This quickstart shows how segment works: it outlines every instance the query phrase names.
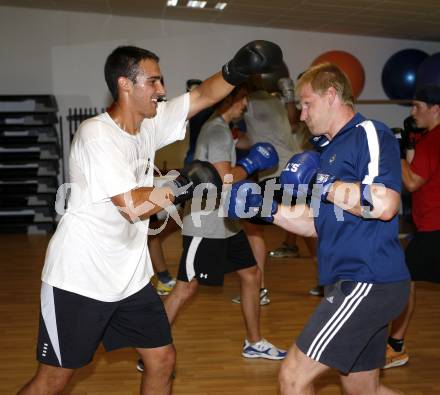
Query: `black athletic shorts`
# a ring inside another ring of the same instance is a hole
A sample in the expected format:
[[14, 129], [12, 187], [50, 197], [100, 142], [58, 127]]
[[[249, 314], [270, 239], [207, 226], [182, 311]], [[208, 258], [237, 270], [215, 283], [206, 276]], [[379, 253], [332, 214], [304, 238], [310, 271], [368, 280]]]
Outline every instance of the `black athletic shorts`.
[[325, 295], [305, 327], [299, 336], [296, 343], [299, 349], [309, 357], [343, 373], [366, 371], [381, 368], [385, 362], [386, 345], [388, 334], [388, 324], [402, 312], [408, 301], [410, 281], [382, 284], [373, 284], [348, 281], [340, 281], [334, 284], [325, 287]]
[[74, 369], [84, 366], [91, 362], [98, 346], [102, 341], [107, 351], [125, 347], [142, 348], [154, 348], [167, 345], [172, 343], [171, 332], [166, 313], [161, 300], [151, 283], [135, 294], [116, 302], [103, 302], [59, 289], [43, 283], [41, 291], [41, 300], [40, 323], [37, 347], [37, 360], [42, 363], [59, 367]]
[[256, 262], [247, 238], [243, 231], [242, 231], [228, 238], [223, 239], [207, 238], [192, 236], [183, 236], [183, 249], [177, 278], [182, 281], [189, 282], [195, 277], [200, 285], [223, 285], [224, 279], [224, 274], [255, 266]]
[[436, 231], [426, 232], [416, 232], [406, 249], [405, 254], [406, 262], [413, 281], [426, 281], [440, 283], [440, 230]]
[[154, 214], [150, 216], [150, 223], [151, 225], [156, 224], [160, 221], [159, 220], [157, 214]]

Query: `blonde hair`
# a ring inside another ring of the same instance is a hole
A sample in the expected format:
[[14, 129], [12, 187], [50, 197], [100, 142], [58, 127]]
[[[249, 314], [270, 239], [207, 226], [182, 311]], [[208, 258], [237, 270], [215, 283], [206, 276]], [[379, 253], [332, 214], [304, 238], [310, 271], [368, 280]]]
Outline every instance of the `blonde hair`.
[[307, 84], [310, 84], [314, 92], [320, 95], [327, 91], [332, 86], [336, 91], [338, 96], [343, 104], [354, 107], [354, 97], [350, 81], [345, 73], [340, 68], [333, 64], [327, 62], [325, 63], [321, 63], [306, 70], [300, 77], [297, 82], [295, 91], [299, 92], [302, 87]]

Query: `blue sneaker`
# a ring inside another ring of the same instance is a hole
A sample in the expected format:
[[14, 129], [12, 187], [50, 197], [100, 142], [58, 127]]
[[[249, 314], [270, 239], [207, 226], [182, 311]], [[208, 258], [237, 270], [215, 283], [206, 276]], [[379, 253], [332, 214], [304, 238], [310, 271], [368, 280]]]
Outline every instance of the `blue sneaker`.
[[262, 338], [259, 342], [252, 344], [247, 340], [245, 340], [243, 348], [242, 356], [246, 358], [263, 358], [273, 360], [280, 360], [285, 358], [288, 353], [284, 350], [278, 349], [272, 344], [266, 340]]

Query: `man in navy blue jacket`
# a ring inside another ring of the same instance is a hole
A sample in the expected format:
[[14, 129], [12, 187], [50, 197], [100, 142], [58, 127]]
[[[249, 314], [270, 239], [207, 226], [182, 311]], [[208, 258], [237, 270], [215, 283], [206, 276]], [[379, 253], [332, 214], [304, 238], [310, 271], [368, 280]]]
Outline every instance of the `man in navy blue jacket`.
[[281, 394], [286, 395], [306, 395], [314, 393], [313, 384], [316, 378], [331, 368], [339, 371], [344, 393], [360, 395], [390, 395], [398, 393], [379, 384], [379, 369], [384, 365], [388, 325], [403, 309], [408, 298], [410, 281], [398, 237], [398, 210], [400, 201], [401, 173], [398, 144], [390, 130], [382, 123], [366, 119], [354, 110], [352, 89], [346, 76], [335, 66], [328, 63], [309, 68], [298, 81], [297, 90], [301, 106], [301, 120], [307, 124], [321, 152], [307, 151], [293, 156], [279, 177], [285, 192], [289, 191], [297, 198], [295, 206], [271, 204], [266, 207], [266, 199], [255, 193], [242, 182], [234, 185], [231, 192], [230, 213], [238, 206], [250, 207], [263, 218], [299, 235], [318, 237], [318, 265], [319, 283], [325, 286], [325, 295], [283, 362], [280, 373]]
[[395, 392], [378, 383], [379, 368], [384, 364], [388, 323], [402, 311], [408, 296], [409, 278], [398, 236], [398, 211], [400, 199], [401, 175], [398, 145], [389, 129], [382, 123], [367, 120], [353, 109], [353, 97], [348, 80], [335, 66], [324, 64], [308, 70], [297, 83], [302, 110], [301, 117], [313, 134], [329, 140], [315, 163], [308, 155], [291, 160], [284, 174], [283, 182], [289, 184], [314, 184], [310, 206], [298, 205], [294, 210], [303, 210], [302, 215], [294, 219], [289, 218], [292, 212], [282, 205], [275, 217], [275, 223], [297, 233], [318, 236], [319, 283], [325, 286], [325, 296], [290, 351], [279, 373], [282, 394], [308, 394], [316, 377], [330, 368], [340, 371], [344, 392], [351, 394], [394, 394]]

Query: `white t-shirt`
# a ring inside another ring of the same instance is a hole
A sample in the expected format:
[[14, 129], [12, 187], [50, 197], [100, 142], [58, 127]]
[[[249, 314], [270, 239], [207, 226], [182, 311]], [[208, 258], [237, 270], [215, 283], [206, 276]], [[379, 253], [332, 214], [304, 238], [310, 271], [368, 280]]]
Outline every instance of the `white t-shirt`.
[[119, 128], [106, 112], [82, 123], [76, 133], [72, 144], [70, 156], [70, 168], [72, 189], [67, 211], [63, 216], [49, 244], [41, 280], [55, 287], [98, 300], [110, 302], [120, 300], [137, 292], [147, 284], [153, 274], [153, 270], [147, 246], [148, 220], [131, 223], [122, 216], [118, 209], [111, 201], [111, 197], [141, 186], [153, 186], [153, 178], [155, 151], [168, 144], [184, 138], [187, 117], [189, 109], [189, 93], [167, 102], [158, 104], [157, 114], [154, 118], [143, 120], [139, 134], [130, 135]]
[[273, 144], [279, 156], [279, 165], [269, 169], [258, 174], [260, 180], [279, 176], [285, 165], [293, 155], [302, 150], [293, 137], [290, 124], [285, 106], [281, 100], [265, 91], [256, 91], [249, 94], [247, 110], [244, 115], [247, 130], [247, 134], [252, 144], [263, 142], [268, 142]]

